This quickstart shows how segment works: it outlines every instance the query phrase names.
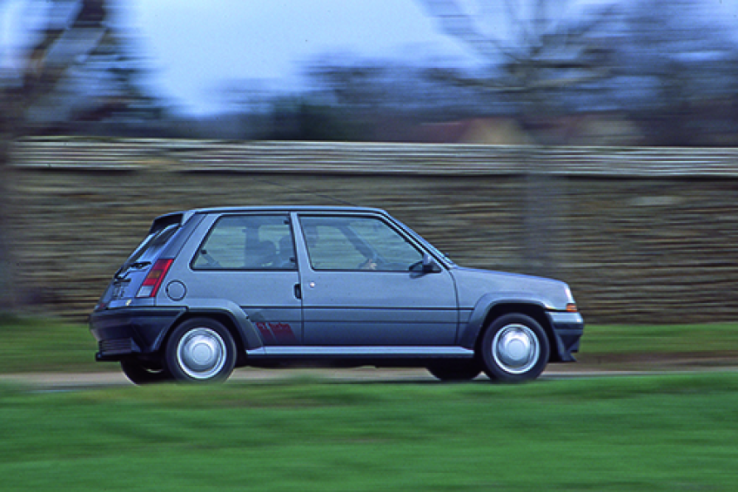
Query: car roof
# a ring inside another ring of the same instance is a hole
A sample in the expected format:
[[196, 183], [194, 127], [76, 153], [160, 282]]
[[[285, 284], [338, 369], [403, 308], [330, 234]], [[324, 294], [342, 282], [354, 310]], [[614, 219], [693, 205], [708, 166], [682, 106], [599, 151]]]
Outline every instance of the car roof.
[[387, 214], [384, 210], [376, 208], [348, 206], [293, 206], [282, 205], [278, 206], [254, 206], [232, 207], [219, 207], [205, 208], [189, 210], [190, 213], [220, 213], [243, 212], [306, 212], [352, 212], [375, 213], [380, 213]]
[[184, 210], [168, 213], [155, 218], [154, 224], [159, 223], [167, 218], [178, 216], [181, 223], [188, 221], [190, 217], [199, 214], [212, 214], [233, 213], [246, 212], [244, 213], [261, 212], [269, 213], [278, 212], [286, 213], [291, 212], [327, 212], [350, 213], [377, 213], [385, 215], [389, 215], [386, 211], [377, 208], [346, 206], [295, 206], [281, 205], [279, 206], [264, 206], [218, 207]]

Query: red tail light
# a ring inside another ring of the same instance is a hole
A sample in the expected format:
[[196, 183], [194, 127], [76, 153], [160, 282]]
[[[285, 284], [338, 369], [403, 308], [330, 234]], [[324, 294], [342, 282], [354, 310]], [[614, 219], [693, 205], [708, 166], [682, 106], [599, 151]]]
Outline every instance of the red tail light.
[[155, 297], [174, 259], [158, 259], [155, 263], [144, 280], [138, 292], [136, 297]]

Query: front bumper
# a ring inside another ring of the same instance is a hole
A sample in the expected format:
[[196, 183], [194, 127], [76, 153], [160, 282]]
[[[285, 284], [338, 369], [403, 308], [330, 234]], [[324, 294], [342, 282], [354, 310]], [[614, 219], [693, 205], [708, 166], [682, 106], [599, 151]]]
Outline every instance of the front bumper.
[[580, 340], [584, 330], [584, 322], [582, 317], [579, 313], [561, 312], [554, 312], [550, 311], [546, 313], [549, 321], [552, 328], [555, 341], [555, 347], [551, 347], [558, 362], [574, 362], [575, 360], [573, 353], [578, 352]]
[[125, 308], [94, 311], [90, 317], [90, 331], [98, 342], [98, 351], [95, 356], [97, 361], [116, 361], [134, 355], [144, 355], [153, 353], [159, 350], [162, 341], [169, 329], [186, 310], [185, 308]]

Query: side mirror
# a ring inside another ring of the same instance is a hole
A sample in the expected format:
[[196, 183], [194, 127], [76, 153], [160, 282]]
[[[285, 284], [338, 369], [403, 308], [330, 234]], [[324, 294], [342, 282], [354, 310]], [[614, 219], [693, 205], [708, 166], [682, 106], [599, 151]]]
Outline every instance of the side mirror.
[[422, 273], [426, 274], [429, 273], [437, 273], [441, 271], [440, 267], [432, 257], [428, 253], [424, 253], [422, 261]]

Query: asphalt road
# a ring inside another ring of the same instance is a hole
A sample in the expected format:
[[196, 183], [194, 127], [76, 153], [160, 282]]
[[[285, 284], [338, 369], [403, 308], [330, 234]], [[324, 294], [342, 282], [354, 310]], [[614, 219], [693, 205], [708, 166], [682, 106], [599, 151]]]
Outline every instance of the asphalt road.
[[[264, 369], [246, 368], [236, 369], [228, 382], [264, 382], [294, 378], [308, 378], [333, 382], [378, 383], [434, 383], [439, 382], [423, 368], [397, 369], [363, 367], [348, 369]], [[646, 364], [614, 366], [610, 364], [587, 363], [583, 364], [551, 364], [539, 379], [546, 380], [568, 378], [584, 378], [650, 374], [676, 372], [689, 372], [719, 370], [738, 370], [738, 366], [726, 364], [704, 364], [691, 359], [669, 364]], [[80, 389], [126, 386], [133, 385], [120, 371], [107, 371], [90, 373], [35, 373], [0, 375], [0, 381], [14, 382], [42, 391], [60, 391]], [[486, 376], [478, 376], [477, 381], [486, 381]]]

